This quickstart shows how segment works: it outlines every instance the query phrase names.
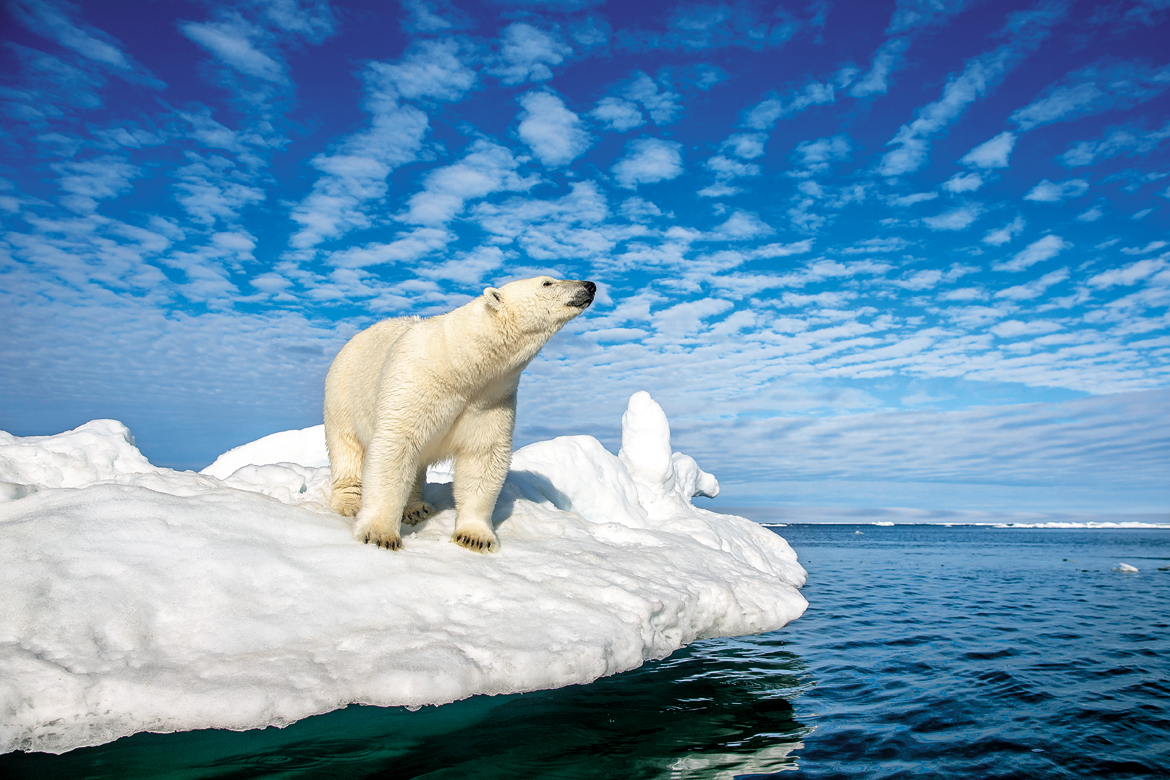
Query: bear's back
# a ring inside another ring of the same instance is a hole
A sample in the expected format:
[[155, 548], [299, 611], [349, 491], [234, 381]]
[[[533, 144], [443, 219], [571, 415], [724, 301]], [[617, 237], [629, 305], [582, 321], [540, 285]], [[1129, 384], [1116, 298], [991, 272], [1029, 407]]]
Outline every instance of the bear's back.
[[345, 408], [355, 402], [359, 405], [365, 402], [372, 402], [383, 362], [392, 345], [414, 325], [422, 320], [418, 316], [385, 319], [354, 335], [336, 356], [329, 370], [326, 380], [326, 397], [334, 396]]

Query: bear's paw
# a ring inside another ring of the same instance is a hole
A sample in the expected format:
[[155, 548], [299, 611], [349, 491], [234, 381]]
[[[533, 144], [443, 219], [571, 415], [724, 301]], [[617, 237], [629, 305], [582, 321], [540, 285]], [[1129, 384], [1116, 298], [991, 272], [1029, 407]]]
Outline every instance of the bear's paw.
[[477, 529], [465, 529], [456, 531], [452, 538], [452, 541], [474, 552], [485, 553], [495, 552], [500, 548], [497, 540], [493, 532]]
[[364, 542], [368, 544], [373, 544], [386, 549], [396, 551], [402, 549], [402, 543], [400, 535], [396, 533], [383, 532], [381, 533], [370, 531], [365, 534]]
[[414, 525], [427, 519], [433, 515], [436, 511], [435, 507], [426, 502], [413, 503], [408, 504], [403, 513], [403, 522], [409, 525]]
[[363, 522], [359, 520], [354, 529], [354, 538], [366, 544], [371, 544], [391, 550], [398, 550], [402, 548], [401, 536], [398, 529], [389, 524], [376, 524], [367, 520]]

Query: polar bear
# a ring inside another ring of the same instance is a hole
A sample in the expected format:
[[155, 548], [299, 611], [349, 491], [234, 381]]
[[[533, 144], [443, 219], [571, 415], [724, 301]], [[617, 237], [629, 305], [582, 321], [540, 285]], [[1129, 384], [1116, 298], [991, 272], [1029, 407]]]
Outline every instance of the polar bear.
[[354, 538], [394, 550], [401, 548], [400, 522], [417, 523], [435, 511], [422, 499], [427, 465], [449, 459], [455, 460], [454, 493], [457, 511], [453, 541], [473, 551], [492, 552], [499, 547], [490, 518], [510, 465], [519, 375], [549, 339], [593, 302], [597, 286], [591, 281], [561, 280], [543, 276], [485, 289], [482, 295], [449, 313], [425, 319], [414, 317], [385, 319], [353, 337], [336, 356], [325, 379], [324, 426], [332, 474], [331, 508], [343, 515], [355, 517]]

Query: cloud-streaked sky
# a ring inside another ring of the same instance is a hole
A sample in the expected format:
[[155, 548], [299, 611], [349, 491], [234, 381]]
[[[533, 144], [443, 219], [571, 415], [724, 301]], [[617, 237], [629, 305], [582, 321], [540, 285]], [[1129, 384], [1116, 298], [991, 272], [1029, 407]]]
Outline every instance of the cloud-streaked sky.
[[19, 435], [54, 433], [99, 416], [124, 420], [154, 463], [200, 469], [225, 449], [274, 431], [320, 423], [323, 377], [334, 354], [351, 334], [386, 316], [442, 313], [497, 283], [543, 273], [598, 282], [598, 302], [550, 343], [522, 381], [517, 445], [554, 435], [592, 433], [615, 450], [628, 395], [647, 389], [671, 417], [675, 445], [721, 479], [724, 504], [792, 504], [1046, 511], [1170, 512], [1170, 4], [1163, 0], [680, 2], [485, 0], [478, 2], [196, 2], [9, 0], [0, 13], [0, 221], [0, 428]]

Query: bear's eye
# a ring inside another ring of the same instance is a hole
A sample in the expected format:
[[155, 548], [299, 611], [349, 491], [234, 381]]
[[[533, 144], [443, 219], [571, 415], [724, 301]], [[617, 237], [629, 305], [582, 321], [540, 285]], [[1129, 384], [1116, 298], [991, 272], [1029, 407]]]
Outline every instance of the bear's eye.
[[552, 286], [553, 283], [550, 281], [545, 281], [544, 283], [543, 281], [543, 286], [546, 287]]

